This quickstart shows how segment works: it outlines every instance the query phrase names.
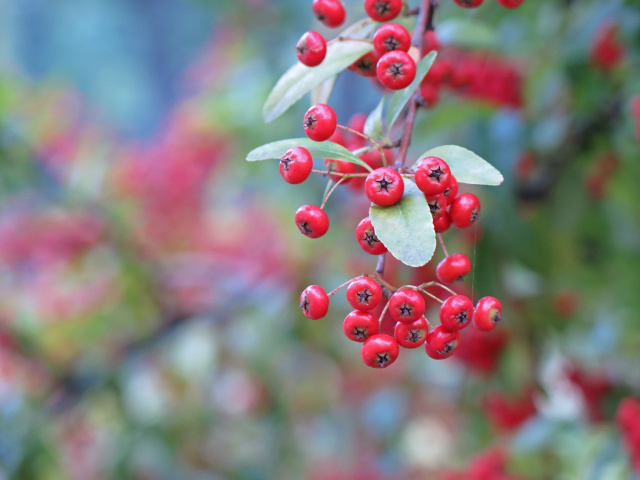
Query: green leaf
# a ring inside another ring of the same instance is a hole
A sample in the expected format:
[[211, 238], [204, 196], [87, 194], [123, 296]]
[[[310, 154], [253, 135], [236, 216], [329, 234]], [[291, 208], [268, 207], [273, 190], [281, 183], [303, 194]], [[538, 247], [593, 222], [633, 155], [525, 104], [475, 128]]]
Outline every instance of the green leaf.
[[363, 167], [368, 171], [372, 171], [370, 167], [347, 149], [340, 145], [330, 141], [316, 142], [308, 138], [293, 138], [274, 142], [258, 147], [247, 154], [246, 161], [260, 161], [274, 159], [279, 159], [291, 148], [298, 146], [306, 148], [314, 158], [327, 158], [345, 161], [357, 164]]
[[370, 206], [370, 218], [375, 230], [376, 235], [393, 255], [408, 266], [417, 267], [425, 265], [432, 258], [436, 245], [436, 240], [431, 213], [424, 195], [412, 181], [405, 181], [405, 189], [403, 197], [400, 202], [390, 207]]
[[435, 51], [432, 51], [421, 60], [417, 66], [416, 71], [416, 76], [412, 83], [407, 87], [394, 93], [391, 99], [387, 115], [387, 126], [389, 132], [393, 125], [398, 118], [403, 109], [428, 72], [434, 61], [437, 55]]
[[374, 139], [382, 139], [383, 134], [382, 131], [382, 113], [386, 97], [387, 96], [383, 96], [380, 102], [376, 108], [371, 112], [366, 121], [364, 127], [364, 134]]
[[311, 106], [319, 103], [323, 104], [327, 104], [329, 98], [334, 86], [337, 79], [337, 75], [336, 75], [326, 80], [312, 89], [310, 97], [311, 97]]
[[463, 46], [469, 48], [487, 48], [494, 47], [497, 42], [497, 38], [495, 30], [484, 24], [471, 19], [455, 18], [451, 18], [438, 24], [438, 37], [442, 44]]
[[484, 185], [500, 185], [504, 179], [501, 173], [494, 167], [486, 161], [471, 151], [459, 146], [453, 145], [445, 145], [430, 150], [422, 154], [416, 163], [428, 156], [436, 156], [442, 158], [449, 166], [453, 174], [458, 182], [462, 183]]

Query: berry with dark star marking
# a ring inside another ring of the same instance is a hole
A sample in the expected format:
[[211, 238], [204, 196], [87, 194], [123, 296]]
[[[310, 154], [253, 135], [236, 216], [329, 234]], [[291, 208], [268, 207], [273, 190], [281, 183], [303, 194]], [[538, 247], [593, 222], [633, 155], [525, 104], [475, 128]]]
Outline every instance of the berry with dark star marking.
[[343, 331], [350, 340], [357, 342], [364, 342], [373, 335], [377, 334], [379, 327], [378, 320], [376, 316], [369, 312], [359, 310], [355, 310], [347, 315], [343, 323]]
[[389, 167], [382, 167], [376, 169], [367, 176], [365, 183], [365, 192], [369, 200], [373, 203], [380, 206], [390, 206], [399, 202], [404, 192], [404, 181], [400, 174], [395, 170]]
[[363, 276], [353, 280], [349, 285], [346, 292], [346, 298], [350, 305], [355, 309], [366, 311], [374, 309], [380, 302], [382, 298], [382, 290], [379, 284], [373, 278]]
[[356, 229], [356, 239], [361, 248], [366, 252], [372, 255], [379, 255], [388, 251], [384, 245], [378, 238], [375, 233], [375, 230], [371, 222], [369, 217], [365, 217], [358, 225]]
[[308, 318], [314, 320], [320, 319], [327, 314], [329, 305], [329, 298], [325, 290], [321, 286], [315, 285], [310, 285], [301, 293], [300, 300], [300, 307], [304, 315]]
[[410, 323], [421, 317], [425, 311], [425, 304], [424, 299], [420, 293], [410, 288], [401, 288], [392, 295], [389, 301], [389, 312], [394, 320], [405, 323]]
[[377, 334], [368, 338], [363, 344], [361, 350], [361, 358], [366, 365], [373, 368], [385, 368], [392, 364], [397, 358], [399, 354], [399, 347], [397, 341], [389, 335], [383, 334]]
[[451, 173], [448, 164], [441, 158], [433, 156], [429, 156], [421, 160], [416, 167], [414, 179], [417, 186], [428, 198], [438, 194], [443, 193], [450, 184], [451, 180]]
[[417, 348], [425, 342], [428, 332], [428, 324], [425, 318], [421, 317], [411, 323], [397, 322], [394, 329], [394, 336], [400, 346], [410, 349]]
[[376, 66], [376, 71], [378, 79], [383, 86], [393, 90], [398, 90], [409, 86], [414, 79], [416, 74], [416, 65], [414, 61], [406, 52], [399, 50], [395, 50], [386, 53], [381, 57]]
[[329, 221], [328, 217], [324, 211], [315, 205], [303, 205], [295, 212], [295, 222], [302, 234], [311, 238], [318, 238], [324, 235], [328, 231], [329, 225]]

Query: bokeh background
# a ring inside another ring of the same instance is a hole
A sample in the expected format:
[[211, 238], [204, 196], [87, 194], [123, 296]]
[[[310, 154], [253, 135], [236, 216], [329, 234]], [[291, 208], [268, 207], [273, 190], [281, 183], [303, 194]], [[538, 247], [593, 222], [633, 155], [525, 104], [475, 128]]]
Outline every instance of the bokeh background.
[[[331, 289], [356, 275], [375, 270], [375, 259], [360, 250], [352, 233], [368, 207], [355, 188], [340, 188], [328, 204], [331, 232], [315, 242], [298, 234], [292, 215], [301, 204], [319, 203], [327, 180], [315, 177], [299, 187], [284, 184], [274, 162], [246, 163], [246, 152], [264, 143], [300, 135], [307, 97], [270, 125], [261, 121], [262, 104], [279, 76], [295, 61], [295, 41], [310, 28], [332, 36], [312, 15], [309, 0], [0, 0], [0, 479], [283, 479], [541, 479], [632, 480], [640, 469], [640, 408], [628, 398], [640, 395], [640, 99], [640, 3], [632, 0], [527, 0], [521, 8], [507, 11], [492, 0], [472, 12], [441, 0], [434, 27], [464, 54], [482, 66], [474, 72], [477, 89], [463, 94], [443, 89], [438, 106], [420, 112], [410, 156], [440, 144], [455, 143], [477, 152], [503, 172], [504, 185], [473, 189], [484, 205], [478, 228], [444, 234], [449, 250], [467, 253], [474, 265], [473, 277], [459, 288], [476, 299], [491, 294], [503, 300], [505, 322], [489, 335], [466, 332], [456, 357], [439, 363], [419, 351], [405, 351], [391, 368], [377, 372], [361, 364], [358, 346], [345, 338], [340, 326], [349, 309], [343, 294], [336, 295], [327, 318], [311, 323], [297, 310], [299, 292], [310, 283]], [[368, 80], [346, 71], [339, 79], [330, 100], [343, 124], [356, 114], [373, 110], [381, 91]], [[385, 278], [395, 283], [434, 277], [432, 264], [415, 272], [390, 260]], [[345, 0], [349, 23], [364, 17], [361, 1]], [[456, 18], [474, 22], [476, 29], [455, 29]]]

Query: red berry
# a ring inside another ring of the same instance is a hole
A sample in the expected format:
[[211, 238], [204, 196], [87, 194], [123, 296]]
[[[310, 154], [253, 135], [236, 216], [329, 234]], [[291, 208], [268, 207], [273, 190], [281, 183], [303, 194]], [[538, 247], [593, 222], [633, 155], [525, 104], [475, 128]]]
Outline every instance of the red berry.
[[439, 89], [437, 86], [430, 83], [422, 83], [420, 86], [420, 94], [422, 98], [422, 105], [428, 107], [433, 107], [437, 105], [439, 100]]
[[439, 314], [440, 321], [442, 325], [446, 330], [453, 331], [461, 330], [468, 325], [472, 318], [474, 309], [470, 299], [463, 295], [453, 295], [445, 300], [440, 309]]
[[406, 28], [401, 25], [394, 23], [389, 23], [381, 26], [376, 32], [373, 37], [373, 42], [374, 50], [381, 55], [389, 51], [399, 50], [407, 52], [411, 45], [411, 37]]
[[445, 60], [439, 59], [432, 65], [424, 79], [423, 83], [431, 84], [435, 86], [439, 86], [444, 83], [447, 83], [451, 80], [453, 72], [451, 64]]
[[315, 141], [324, 141], [329, 139], [333, 134], [337, 125], [337, 119], [334, 110], [329, 106], [325, 104], [315, 104], [305, 113], [303, 125], [306, 135], [311, 139]]
[[295, 222], [301, 233], [311, 238], [318, 238], [324, 235], [328, 231], [329, 225], [329, 220], [325, 212], [315, 205], [303, 205], [295, 212]]
[[365, 11], [369, 17], [378, 22], [386, 22], [391, 20], [398, 16], [402, 9], [402, 0], [365, 0], [364, 5]]
[[312, 7], [312, 11], [318, 20], [328, 27], [333, 28], [340, 26], [344, 21], [346, 17], [346, 13], [342, 2], [338, 0], [313, 0]]
[[[324, 162], [327, 171], [332, 172], [343, 174], [350, 174], [355, 172], [355, 164], [351, 162], [332, 159], [325, 159]], [[328, 176], [331, 181], [337, 182], [343, 178], [342, 176], [329, 174]], [[342, 184], [346, 184], [352, 180], [351, 178], [347, 178], [342, 181]]]
[[450, 283], [456, 280], [461, 279], [471, 271], [471, 263], [467, 256], [461, 253], [456, 253], [446, 257], [436, 266], [436, 275], [439, 281], [443, 283]]
[[312, 157], [308, 150], [302, 147], [295, 147], [290, 149], [284, 154], [279, 163], [279, 170], [281, 175], [286, 182], [292, 184], [298, 184], [304, 182], [308, 177], [312, 169], [313, 165]]
[[481, 331], [490, 331], [495, 327], [496, 323], [502, 321], [502, 310], [500, 301], [493, 297], [483, 297], [477, 302], [472, 321], [474, 326]]
[[377, 76], [382, 85], [393, 90], [398, 90], [409, 86], [414, 79], [416, 74], [416, 65], [413, 59], [405, 52], [399, 50], [395, 50], [384, 54], [377, 63], [376, 68]]
[[456, 176], [451, 175], [450, 183], [448, 187], [445, 189], [444, 193], [445, 197], [447, 200], [447, 204], [450, 205], [456, 197], [458, 193], [458, 183], [455, 177]]
[[296, 46], [296, 51], [299, 61], [305, 65], [311, 67], [319, 65], [325, 58], [327, 49], [325, 39], [320, 33], [313, 31], [308, 31], [301, 37]]
[[365, 182], [365, 192], [369, 200], [373, 203], [380, 206], [390, 206], [399, 202], [404, 192], [404, 181], [397, 171], [389, 167], [383, 167], [375, 170], [368, 175]]
[[374, 50], [367, 53], [361, 57], [348, 67], [349, 70], [354, 72], [362, 76], [369, 77], [376, 75], [376, 66], [380, 58], [380, 54]]
[[382, 298], [382, 290], [379, 284], [372, 278], [363, 276], [355, 279], [354, 281], [349, 284], [346, 293], [347, 300], [352, 307], [358, 310], [367, 311], [371, 310], [379, 304]]
[[361, 248], [366, 252], [373, 255], [379, 255], [388, 251], [387, 249], [375, 234], [375, 231], [369, 217], [365, 217], [358, 225], [356, 231], [356, 238]]
[[465, 193], [456, 197], [451, 204], [449, 211], [449, 213], [452, 223], [459, 228], [465, 228], [470, 226], [478, 219], [481, 208], [479, 199], [474, 195], [469, 193]]
[[498, 3], [502, 6], [506, 8], [513, 9], [518, 7], [524, 3], [524, 0], [497, 0]]
[[432, 216], [434, 220], [439, 218], [446, 214], [446, 210], [447, 202], [445, 197], [443, 193], [429, 197], [425, 197], [429, 206]]
[[483, 3], [483, 0], [454, 0], [455, 3], [460, 6], [464, 8], [475, 8], [479, 6]]
[[434, 218], [433, 222], [434, 228], [436, 232], [441, 233], [447, 231], [450, 227], [451, 223], [449, 215], [445, 210], [444, 214], [437, 218]]
[[452, 332], [445, 329], [441, 324], [432, 329], [427, 336], [427, 339], [425, 343], [425, 349], [428, 356], [434, 359], [439, 360], [450, 357], [455, 351], [458, 345], [460, 335], [458, 331]]
[[451, 177], [451, 173], [448, 165], [445, 161], [438, 157], [431, 156], [423, 158], [417, 165], [414, 178], [417, 186], [427, 196], [431, 196], [443, 193], [450, 183]]
[[428, 324], [425, 318], [421, 317], [411, 323], [397, 322], [394, 329], [394, 335], [399, 345], [405, 348], [417, 348], [425, 342], [428, 332]]
[[377, 334], [379, 327], [378, 319], [373, 313], [357, 310], [355, 310], [348, 314], [343, 323], [343, 330], [346, 336], [351, 340], [357, 342], [363, 342], [373, 335]]
[[430, 29], [425, 32], [424, 38], [423, 51], [423, 56], [434, 50], [437, 51], [440, 49], [441, 45], [435, 31]]
[[407, 288], [403, 288], [396, 291], [391, 297], [389, 301], [389, 312], [393, 319], [400, 322], [407, 323], [413, 322], [422, 316], [425, 311], [425, 304], [424, 299], [421, 294], [414, 290]]
[[306, 317], [315, 320], [319, 319], [325, 316], [327, 313], [329, 305], [329, 298], [323, 287], [316, 285], [310, 285], [301, 293], [300, 300], [300, 307]]
[[389, 366], [397, 359], [399, 352], [399, 348], [398, 344], [394, 338], [385, 334], [377, 334], [368, 338], [364, 343], [361, 349], [361, 355], [362, 359], [367, 366], [374, 368], [384, 368]]

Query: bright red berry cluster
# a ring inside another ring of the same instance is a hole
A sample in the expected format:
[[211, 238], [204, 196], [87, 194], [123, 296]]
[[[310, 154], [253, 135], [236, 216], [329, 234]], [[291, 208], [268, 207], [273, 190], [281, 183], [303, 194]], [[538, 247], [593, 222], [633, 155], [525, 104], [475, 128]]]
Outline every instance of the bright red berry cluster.
[[635, 472], [640, 475], [640, 400], [632, 397], [627, 397], [619, 404], [616, 416], [618, 426], [622, 434], [623, 442], [630, 454], [632, 463], [634, 467]]

